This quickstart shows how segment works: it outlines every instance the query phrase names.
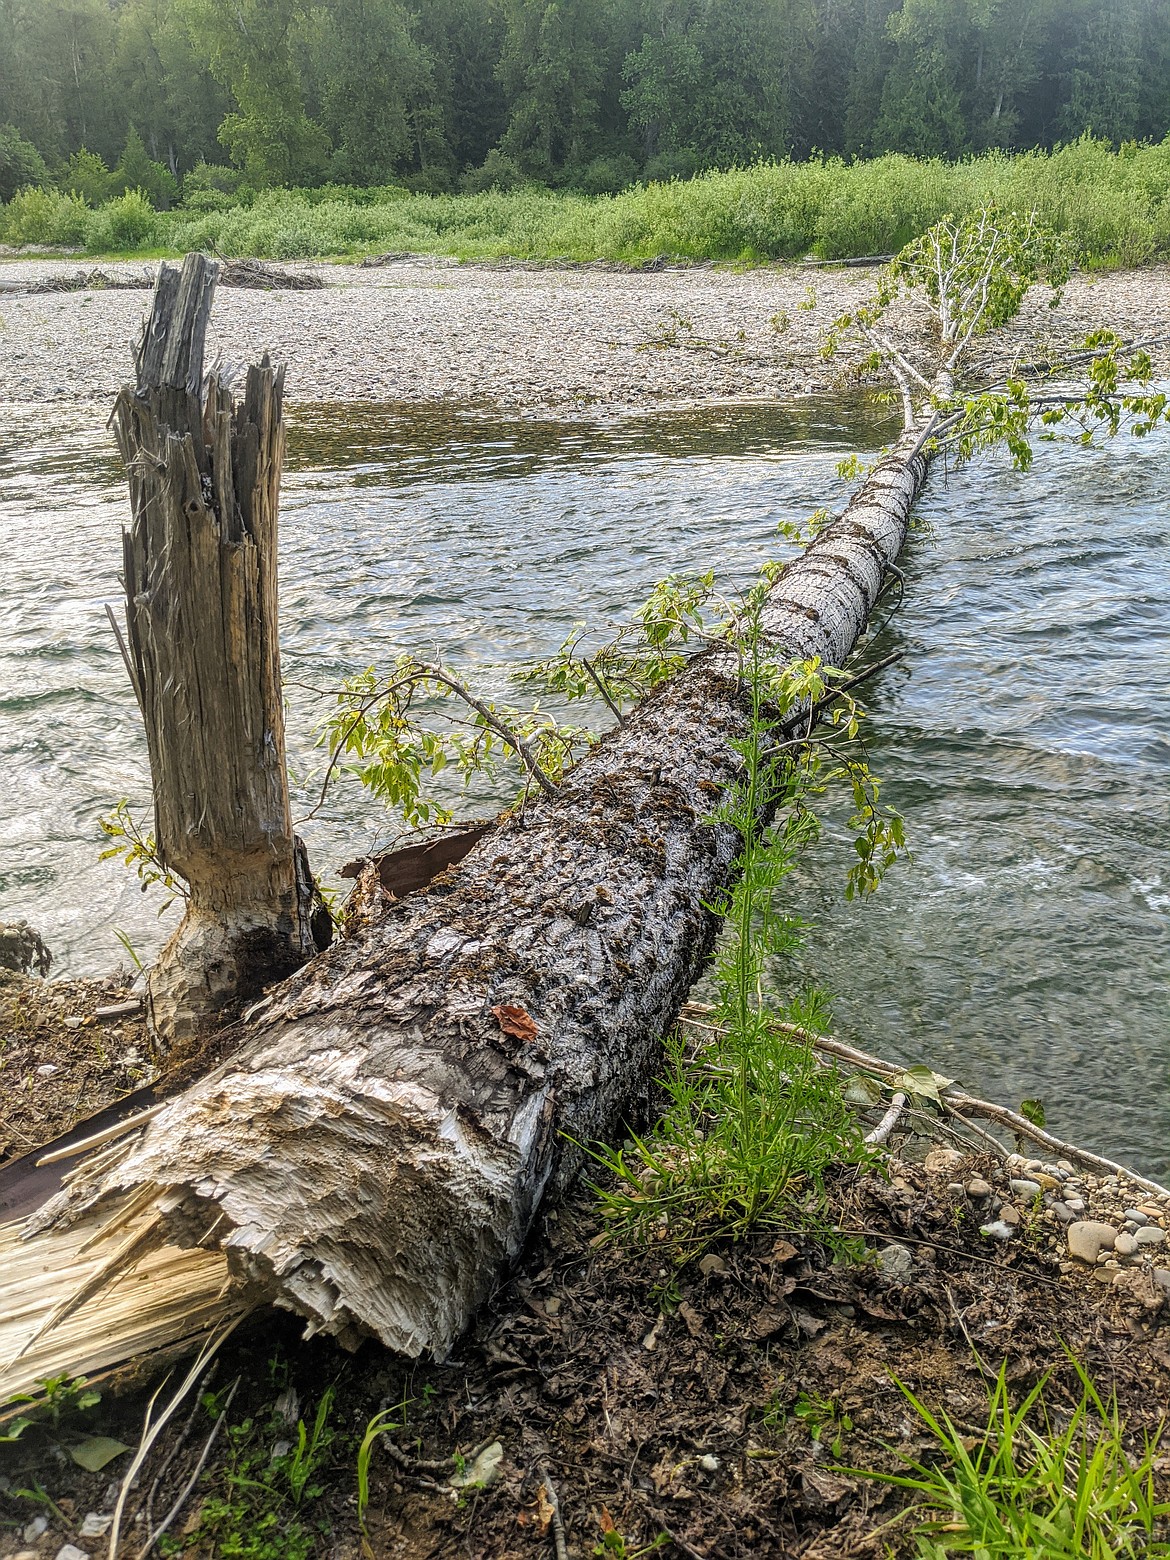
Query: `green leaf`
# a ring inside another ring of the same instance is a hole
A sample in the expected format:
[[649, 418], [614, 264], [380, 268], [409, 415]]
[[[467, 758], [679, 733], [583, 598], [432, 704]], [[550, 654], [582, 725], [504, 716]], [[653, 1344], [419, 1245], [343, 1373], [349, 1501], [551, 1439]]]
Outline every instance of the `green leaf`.
[[955, 1080], [933, 1072], [929, 1067], [920, 1064], [907, 1069], [892, 1080], [891, 1086], [896, 1090], [900, 1090], [916, 1097], [929, 1099], [937, 1104], [941, 1104], [940, 1091], [950, 1086]]
[[879, 1081], [870, 1075], [862, 1073], [852, 1074], [845, 1082], [842, 1091], [844, 1097], [849, 1103], [860, 1106], [870, 1106], [878, 1104], [882, 1098], [882, 1087]]
[[95, 1472], [99, 1471], [115, 1458], [131, 1449], [123, 1443], [107, 1436], [92, 1436], [69, 1447], [69, 1453], [74, 1462], [88, 1471]]
[[1029, 1098], [1021, 1101], [1020, 1112], [1029, 1122], [1040, 1128], [1044, 1128], [1046, 1124], [1046, 1113], [1045, 1108], [1041, 1100], [1037, 1098]]

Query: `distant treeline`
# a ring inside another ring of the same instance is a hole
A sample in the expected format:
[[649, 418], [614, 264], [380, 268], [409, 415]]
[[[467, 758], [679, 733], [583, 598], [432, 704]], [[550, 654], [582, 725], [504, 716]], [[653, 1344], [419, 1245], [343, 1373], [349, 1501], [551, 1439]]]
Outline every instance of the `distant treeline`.
[[601, 195], [632, 183], [814, 153], [860, 157], [890, 151], [949, 159], [994, 148], [1048, 147], [1090, 133], [1113, 144], [1164, 138], [1170, 129], [1170, 0], [0, 0], [0, 199], [25, 186], [55, 184], [95, 205], [128, 189], [143, 189], [155, 206], [283, 186], [402, 186], [422, 193], [470, 192], [538, 183]]

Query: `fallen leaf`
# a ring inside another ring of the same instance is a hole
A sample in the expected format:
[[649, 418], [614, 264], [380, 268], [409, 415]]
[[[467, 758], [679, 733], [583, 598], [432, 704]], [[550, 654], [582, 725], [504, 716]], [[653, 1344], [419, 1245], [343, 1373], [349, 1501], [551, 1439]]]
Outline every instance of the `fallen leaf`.
[[607, 1507], [602, 1505], [599, 1521], [601, 1532], [607, 1533], [616, 1531], [616, 1525]]
[[555, 1508], [549, 1497], [547, 1486], [542, 1483], [538, 1491], [535, 1516], [538, 1529], [541, 1536], [546, 1535], [555, 1513]]
[[523, 1007], [510, 1004], [500, 1004], [493, 1007], [491, 1011], [496, 1018], [502, 1032], [525, 1043], [533, 1043], [537, 1037], [537, 1027], [534, 1021]]
[[770, 1262], [781, 1264], [786, 1263], [798, 1254], [798, 1248], [784, 1238], [778, 1238], [774, 1244], [768, 1258]]
[[69, 1447], [69, 1452], [74, 1462], [91, 1473], [99, 1471], [115, 1458], [130, 1449], [127, 1445], [110, 1437], [102, 1436], [93, 1436]]

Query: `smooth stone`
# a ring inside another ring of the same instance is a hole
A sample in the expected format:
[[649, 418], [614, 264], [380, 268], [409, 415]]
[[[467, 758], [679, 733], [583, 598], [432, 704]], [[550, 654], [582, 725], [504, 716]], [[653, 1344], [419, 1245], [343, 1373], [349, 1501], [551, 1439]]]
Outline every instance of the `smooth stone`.
[[1087, 1262], [1095, 1262], [1101, 1250], [1113, 1248], [1117, 1233], [1113, 1226], [1094, 1220], [1078, 1220], [1069, 1226], [1067, 1232], [1068, 1247], [1071, 1255]]
[[1158, 1246], [1164, 1242], [1166, 1237], [1165, 1231], [1158, 1226], [1146, 1225], [1138, 1229], [1134, 1238], [1139, 1248], [1146, 1247], [1150, 1248]]
[[1134, 1236], [1123, 1231], [1116, 1235], [1113, 1248], [1119, 1256], [1131, 1256], [1138, 1250], [1138, 1242]]
[[897, 1243], [890, 1243], [878, 1252], [878, 1259], [882, 1272], [893, 1281], [903, 1281], [909, 1278], [913, 1270], [913, 1256], [911, 1251], [906, 1247]]
[[999, 1210], [999, 1222], [1012, 1226], [1017, 1226], [1021, 1221], [1021, 1213], [1013, 1204], [1003, 1204]]
[[1158, 1285], [1170, 1295], [1170, 1270], [1163, 1268], [1154, 1268], [1152, 1271], [1152, 1277]]
[[980, 1233], [986, 1237], [1002, 1241], [1010, 1240], [1015, 1232], [1012, 1225], [1002, 1219], [980, 1227]]
[[1057, 1160], [1057, 1169], [1064, 1172], [1069, 1176], [1075, 1174], [1075, 1167], [1068, 1159]]
[[53, 1560], [90, 1560], [90, 1552], [84, 1551], [70, 1543], [66, 1543], [58, 1551]]
[[947, 1184], [947, 1192], [955, 1196], [960, 1196], [964, 1194], [965, 1188], [962, 1183], [956, 1182], [952, 1182]]
[[1009, 1183], [1012, 1194], [1025, 1201], [1031, 1201], [1041, 1194], [1042, 1188], [1038, 1182], [1030, 1179], [1018, 1179], [1012, 1178]]
[[1067, 1207], [1075, 1213], [1084, 1212], [1086, 1205], [1082, 1198], [1075, 1196], [1067, 1196], [1064, 1200]]
[[1150, 1222], [1148, 1214], [1139, 1209], [1132, 1208], [1125, 1210], [1125, 1217], [1136, 1225], [1143, 1226]]
[[1065, 1203], [1059, 1202], [1055, 1202], [1052, 1206], [1050, 1211], [1062, 1225], [1069, 1225], [1075, 1218], [1075, 1213]]
[[967, 1183], [966, 1192], [972, 1199], [981, 1200], [989, 1197], [992, 1193], [992, 1188], [988, 1182], [979, 1177], [975, 1177]]

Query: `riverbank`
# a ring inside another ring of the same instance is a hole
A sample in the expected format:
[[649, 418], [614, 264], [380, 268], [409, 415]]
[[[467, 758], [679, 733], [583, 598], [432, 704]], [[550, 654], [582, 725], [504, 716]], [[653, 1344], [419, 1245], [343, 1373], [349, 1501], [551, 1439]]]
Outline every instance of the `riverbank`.
[[[743, 270], [685, 267], [635, 271], [551, 268], [410, 258], [379, 266], [337, 265], [316, 268], [327, 285], [320, 290], [263, 292], [221, 287], [216, 299], [207, 357], [245, 364], [267, 350], [287, 367], [286, 392], [290, 404], [320, 402], [390, 403], [456, 401], [519, 413], [628, 410], [831, 392], [858, 362], [857, 354], [825, 362], [818, 349], [833, 320], [871, 295], [876, 274], [873, 269], [769, 266]], [[0, 260], [0, 405], [33, 407], [81, 402], [105, 408], [129, 375], [131, 349], [148, 303], [145, 288], [91, 288], [59, 293], [10, 292], [9, 287], [93, 270], [78, 260]], [[997, 334], [995, 355], [976, 356], [974, 372], [1003, 372], [1015, 358], [1048, 357], [1075, 348], [1089, 330], [1105, 326], [1130, 339], [1170, 332], [1170, 265], [1073, 277], [1056, 312], [1040, 296], [1028, 298], [1018, 318]], [[141, 262], [102, 265], [109, 276], [145, 279], [149, 269]], [[1161, 347], [1156, 371], [1170, 375], [1170, 351]]]
[[[296, 1322], [264, 1310], [223, 1346], [194, 1396], [152, 1447], [126, 1501], [119, 1557], [139, 1556], [171, 1510], [168, 1553], [247, 1555], [253, 1560], [529, 1560], [659, 1552], [692, 1560], [815, 1559], [915, 1554], [907, 1495], [854, 1471], [904, 1472], [907, 1460], [936, 1461], [942, 1450], [902, 1388], [951, 1420], [973, 1454], [988, 1423], [988, 1393], [1002, 1365], [1015, 1403], [1051, 1372], [1045, 1399], [1055, 1430], [1082, 1394], [1068, 1350], [1117, 1401], [1125, 1447], [1139, 1456], [1144, 1435], [1157, 1436], [1170, 1386], [1170, 1272], [1164, 1267], [1170, 1200], [1121, 1175], [1093, 1175], [1072, 1159], [1036, 1160], [941, 1141], [964, 1129], [921, 1102], [896, 1125], [888, 1159], [832, 1177], [818, 1234], [801, 1220], [718, 1245], [673, 1274], [670, 1245], [624, 1248], [607, 1240], [595, 1195], [583, 1186], [541, 1220], [514, 1276], [501, 1287], [445, 1362], [405, 1362], [369, 1344], [352, 1356], [324, 1338], [302, 1343]], [[125, 1372], [97, 1383], [104, 1397], [86, 1408], [80, 1386], [58, 1387], [52, 1413], [0, 1450], [1, 1560], [78, 1560], [106, 1553], [118, 1495], [143, 1429], [144, 1379]], [[1164, 1453], [1154, 1463], [1157, 1497], [1165, 1499], [1168, 1467]]]

